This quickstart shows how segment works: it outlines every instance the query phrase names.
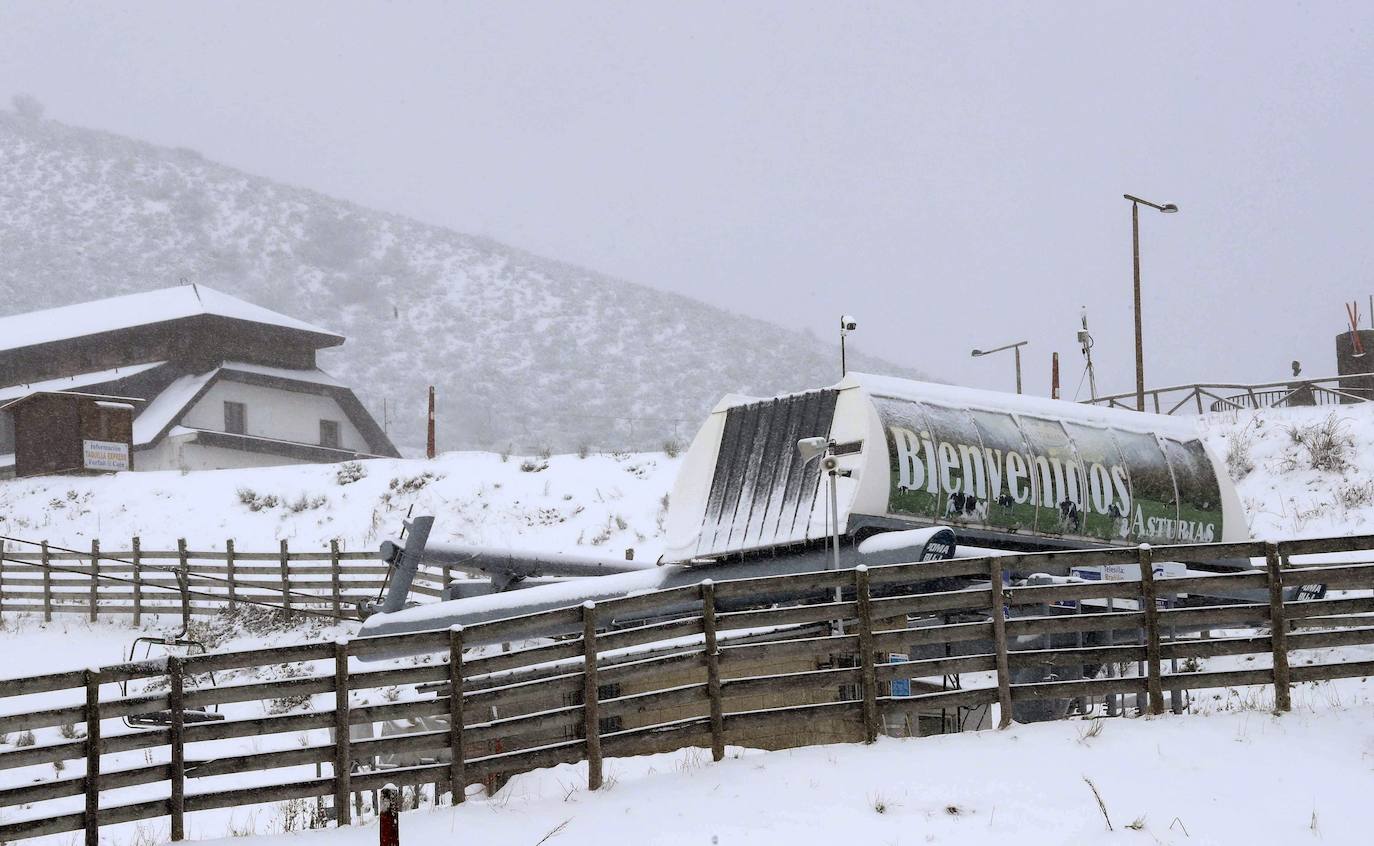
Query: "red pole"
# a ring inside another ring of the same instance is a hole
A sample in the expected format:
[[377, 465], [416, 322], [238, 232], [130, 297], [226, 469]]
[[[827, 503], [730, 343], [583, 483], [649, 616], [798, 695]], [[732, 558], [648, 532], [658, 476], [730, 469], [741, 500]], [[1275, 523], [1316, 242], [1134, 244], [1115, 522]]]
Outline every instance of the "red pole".
[[1052, 353], [1052, 399], [1060, 399], [1060, 393], [1059, 357], [1057, 352]]
[[380, 846], [399, 846], [399, 799], [397, 787], [392, 784], [387, 784], [382, 788], [380, 801], [379, 818]]
[[436, 456], [435, 418], [436, 420], [435, 410], [435, 388], [431, 385], [428, 390], [428, 411], [427, 434], [427, 458], [432, 459]]

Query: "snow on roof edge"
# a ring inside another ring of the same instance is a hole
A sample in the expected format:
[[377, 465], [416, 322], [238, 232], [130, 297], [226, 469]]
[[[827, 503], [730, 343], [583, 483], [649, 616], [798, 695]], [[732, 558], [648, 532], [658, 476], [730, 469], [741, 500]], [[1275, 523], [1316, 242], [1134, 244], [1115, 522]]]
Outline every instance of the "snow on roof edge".
[[343, 340], [343, 335], [248, 302], [207, 287], [193, 284], [129, 294], [26, 313], [0, 317], [0, 352], [82, 337], [200, 315], [209, 315], [296, 330]]

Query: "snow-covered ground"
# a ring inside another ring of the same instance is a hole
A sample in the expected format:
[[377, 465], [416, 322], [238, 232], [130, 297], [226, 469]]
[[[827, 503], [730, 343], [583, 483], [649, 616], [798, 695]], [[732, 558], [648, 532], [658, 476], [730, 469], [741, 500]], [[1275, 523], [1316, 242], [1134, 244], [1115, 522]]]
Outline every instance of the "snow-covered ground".
[[377, 460], [345, 464], [194, 472], [132, 472], [100, 477], [44, 477], [0, 482], [0, 534], [85, 549], [97, 537], [105, 549], [127, 548], [129, 537], [140, 535], [144, 549], [174, 549], [177, 537], [187, 538], [194, 549], [220, 549], [230, 537], [240, 551], [272, 551], [284, 537], [297, 550], [322, 550], [337, 538], [345, 550], [375, 549], [382, 539], [396, 536], [409, 509], [438, 516], [432, 538], [487, 546], [620, 553], [632, 546], [638, 558], [657, 557], [668, 494], [680, 460], [660, 453], [533, 457], [462, 452], [444, 454], [433, 460]]
[[[1141, 719], [1051, 723], [912, 740], [883, 739], [873, 746], [835, 745], [766, 753], [734, 749], [718, 764], [700, 750], [606, 762], [606, 787], [595, 793], [586, 792], [585, 765], [566, 765], [518, 776], [491, 799], [477, 795], [460, 807], [405, 813], [400, 822], [402, 843], [550, 844], [554, 846], [603, 846], [607, 843], [748, 846], [820, 844], [1017, 844], [1021, 846], [1110, 843], [1219, 844], [1369, 843], [1369, 821], [1364, 799], [1374, 782], [1374, 707], [1366, 705], [1274, 716], [1261, 712]], [[375, 823], [349, 830], [328, 830], [257, 839], [257, 846], [372, 845], [378, 837]]]

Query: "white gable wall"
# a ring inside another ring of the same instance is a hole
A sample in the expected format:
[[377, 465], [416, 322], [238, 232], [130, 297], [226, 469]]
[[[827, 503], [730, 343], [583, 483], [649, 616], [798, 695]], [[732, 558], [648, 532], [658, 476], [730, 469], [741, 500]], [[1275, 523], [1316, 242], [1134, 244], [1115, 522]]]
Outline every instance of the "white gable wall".
[[133, 457], [133, 469], [137, 471], [178, 470], [207, 470], [283, 466], [310, 462], [285, 456], [248, 450], [235, 450], [194, 443], [192, 435], [174, 435], [163, 438], [151, 449], [137, 450]]
[[246, 435], [306, 444], [319, 445], [319, 420], [324, 419], [338, 421], [340, 432], [339, 448], [362, 452], [370, 451], [364, 439], [332, 397], [219, 379], [180, 419], [179, 426], [224, 432], [224, 401], [241, 402], [246, 406]]

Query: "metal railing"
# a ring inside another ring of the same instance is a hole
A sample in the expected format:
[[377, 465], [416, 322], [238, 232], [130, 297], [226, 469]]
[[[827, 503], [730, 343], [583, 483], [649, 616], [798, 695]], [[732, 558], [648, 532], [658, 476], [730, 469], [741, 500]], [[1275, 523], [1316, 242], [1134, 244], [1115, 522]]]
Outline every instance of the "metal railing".
[[[1279, 382], [1247, 384], [1243, 383], [1197, 383], [1145, 390], [1146, 410], [1162, 414], [1201, 413], [1262, 408], [1347, 404], [1374, 401], [1374, 372], [1310, 379], [1299, 377]], [[1136, 392], [1127, 392], [1081, 401], [1085, 404], [1136, 411]]]

